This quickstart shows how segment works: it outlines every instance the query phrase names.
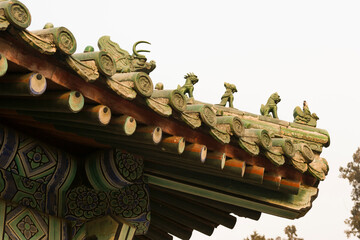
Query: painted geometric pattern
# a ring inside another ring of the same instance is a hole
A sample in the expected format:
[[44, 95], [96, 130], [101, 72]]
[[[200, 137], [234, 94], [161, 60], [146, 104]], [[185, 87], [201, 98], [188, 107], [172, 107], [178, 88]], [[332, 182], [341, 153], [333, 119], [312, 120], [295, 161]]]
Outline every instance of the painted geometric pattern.
[[38, 141], [28, 137], [4, 126], [0, 125], [0, 198], [9, 201], [13, 202], [56, 216], [62, 216], [65, 202], [65, 194], [72, 182], [76, 173], [76, 166], [75, 162], [69, 155]]
[[[143, 163], [142, 158], [119, 149], [107, 150], [96, 154], [92, 161], [86, 161], [88, 169], [85, 175], [82, 168], [77, 172], [76, 160], [63, 152], [17, 132], [0, 124], [0, 198], [15, 205], [7, 205], [2, 226], [0, 218], [0, 233], [3, 239], [48, 239], [49, 233], [49, 223], [56, 216], [72, 223], [73, 236], [82, 228], [83, 224], [96, 218], [111, 215], [115, 217], [119, 223], [125, 221], [137, 229], [136, 234], [144, 234], [148, 230], [150, 219], [149, 192], [143, 180]], [[88, 180], [92, 185], [87, 185]], [[4, 230], [1, 234], [1, 226]], [[77, 175], [77, 181], [74, 180]]]
[[50, 147], [31, 138], [22, 135], [8, 128], [0, 126], [1, 130], [3, 133], [0, 154], [0, 167], [7, 170], [24, 177], [41, 182], [46, 183], [48, 182], [54, 172], [57, 161], [57, 152]]
[[0, 239], [8, 240], [36, 240], [59, 239], [66, 240], [70, 239], [68, 235], [68, 223], [64, 220], [43, 214], [25, 207], [12, 203], [8, 203], [0, 200]]

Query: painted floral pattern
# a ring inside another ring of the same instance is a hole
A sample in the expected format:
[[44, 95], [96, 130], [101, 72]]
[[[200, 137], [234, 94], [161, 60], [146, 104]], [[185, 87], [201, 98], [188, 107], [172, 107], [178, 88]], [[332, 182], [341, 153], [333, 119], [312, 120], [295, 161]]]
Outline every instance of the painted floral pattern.
[[31, 219], [27, 214], [17, 225], [17, 226], [20, 231], [24, 236], [27, 239], [29, 239], [37, 233], [38, 231], [37, 227], [35, 225]]

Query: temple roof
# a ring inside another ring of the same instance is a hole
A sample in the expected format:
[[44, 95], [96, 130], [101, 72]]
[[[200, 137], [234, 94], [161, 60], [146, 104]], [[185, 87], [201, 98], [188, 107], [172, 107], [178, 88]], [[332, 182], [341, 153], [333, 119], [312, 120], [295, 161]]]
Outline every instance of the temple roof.
[[[304, 216], [311, 208], [313, 200], [317, 197], [319, 181], [324, 180], [329, 169], [327, 161], [320, 156], [323, 148], [331, 145], [328, 132], [304, 121], [288, 122], [270, 116], [250, 113], [220, 104], [206, 103], [194, 98], [180, 86], [176, 89], [164, 90], [159, 86], [155, 88], [150, 76], [156, 65], [153, 61], [148, 62], [136, 47], [142, 42], [135, 43], [132, 55], [122, 49], [107, 36], [99, 38], [99, 51], [89, 47], [82, 53], [76, 53], [76, 39], [68, 29], [47, 24], [44, 29], [33, 31], [27, 30], [31, 20], [30, 14], [25, 5], [17, 1], [0, 1], [0, 121], [79, 155], [98, 149], [120, 148], [135, 154], [141, 155], [144, 161], [144, 175], [149, 185], [152, 214], [149, 233], [137, 239], [151, 239], [155, 236], [171, 240], [169, 233], [184, 239], [190, 238], [193, 228], [209, 236], [219, 224], [230, 228], [234, 227], [236, 220], [231, 214], [258, 220], [261, 212], [285, 218], [294, 219]], [[231, 93], [225, 93], [225, 99]]]

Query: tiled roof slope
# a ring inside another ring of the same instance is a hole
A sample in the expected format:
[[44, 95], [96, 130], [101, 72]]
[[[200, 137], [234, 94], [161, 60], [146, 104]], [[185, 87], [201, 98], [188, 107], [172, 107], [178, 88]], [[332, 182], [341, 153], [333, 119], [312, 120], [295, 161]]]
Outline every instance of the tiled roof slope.
[[[99, 39], [99, 52], [89, 48], [83, 53], [76, 53], [76, 39], [67, 28], [48, 25], [43, 29], [36, 31], [27, 30], [31, 20], [29, 10], [18, 1], [0, 1], [0, 113], [2, 121], [24, 129], [28, 127], [39, 130], [39, 135], [46, 134], [62, 141], [65, 147], [71, 148], [71, 143], [94, 148], [118, 147], [142, 155], [145, 162], [145, 174], [151, 190], [152, 222], [148, 237], [138, 237], [151, 239], [152, 233], [169, 240], [168, 233], [187, 239], [193, 228], [211, 236], [213, 228], [220, 224], [232, 228], [235, 223], [229, 213], [258, 219], [261, 212], [292, 219], [302, 217], [311, 207], [311, 203], [317, 197], [319, 181], [324, 180], [329, 168], [326, 160], [320, 156], [323, 147], [329, 147], [330, 139], [327, 131], [303, 124], [287, 122], [270, 117], [262, 116], [215, 104], [206, 104], [187, 97], [180, 88], [172, 90], [155, 90], [149, 74], [156, 67], [154, 62], [147, 62], [143, 55], [138, 54], [135, 45], [133, 56], [121, 49], [106, 36]], [[207, 219], [210, 224], [195, 223], [197, 218]], [[194, 224], [181, 228], [187, 218]], [[219, 218], [212, 220], [209, 211]], [[173, 224], [164, 224], [170, 219]]]

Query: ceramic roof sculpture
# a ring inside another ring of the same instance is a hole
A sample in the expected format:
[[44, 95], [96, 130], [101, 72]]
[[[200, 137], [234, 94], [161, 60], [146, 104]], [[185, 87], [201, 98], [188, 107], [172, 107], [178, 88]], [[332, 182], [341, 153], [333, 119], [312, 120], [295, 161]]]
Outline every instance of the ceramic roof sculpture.
[[[233, 229], [237, 219], [229, 213], [257, 220], [264, 213], [290, 219], [300, 218], [308, 212], [317, 196], [319, 182], [324, 180], [329, 169], [327, 161], [320, 156], [323, 148], [330, 146], [330, 138], [327, 131], [315, 127], [310, 111], [297, 108], [294, 123], [278, 120], [276, 104], [281, 100], [277, 94], [261, 109], [264, 116], [245, 112], [233, 107], [233, 94], [237, 88], [229, 83], [221, 105], [202, 103], [193, 97], [194, 85], [200, 79], [193, 73], [187, 73], [185, 86], [166, 91], [160, 83], [155, 89], [149, 75], [156, 65], [154, 61], [148, 62], [136, 47], [141, 41], [134, 44], [132, 55], [105, 36], [99, 39], [99, 52], [90, 46], [82, 53], [76, 53], [76, 39], [66, 27], [55, 27], [50, 24], [38, 31], [27, 31], [31, 18], [28, 10], [20, 1], [0, 1], [0, 236], [6, 239], [38, 239], [54, 236], [58, 239], [109, 239], [116, 236], [120, 239], [172, 239], [172, 235], [189, 240], [194, 229], [210, 236], [219, 224]], [[231, 107], [225, 107], [227, 100]], [[272, 111], [273, 117], [267, 116]]]

